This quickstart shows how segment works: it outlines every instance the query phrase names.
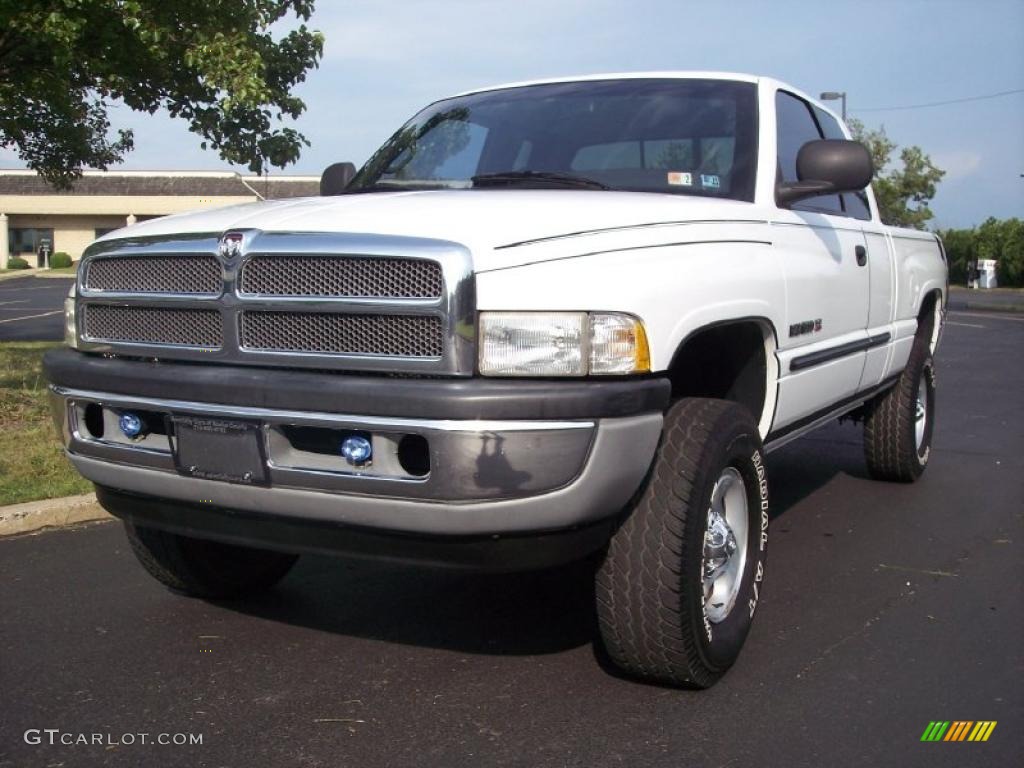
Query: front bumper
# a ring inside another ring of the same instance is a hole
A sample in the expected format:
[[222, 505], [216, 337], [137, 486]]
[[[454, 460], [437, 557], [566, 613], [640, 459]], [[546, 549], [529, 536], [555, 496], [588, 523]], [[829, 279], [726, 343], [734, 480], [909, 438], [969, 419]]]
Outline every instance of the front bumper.
[[[531, 382], [401, 379], [98, 358], [69, 350], [58, 350], [45, 356], [54, 415], [70, 460], [86, 478], [103, 487], [188, 505], [191, 529], [202, 529], [201, 512], [204, 505], [293, 520], [429, 536], [519, 535], [584, 527], [619, 513], [642, 482], [656, 450], [669, 393], [668, 382], [658, 379], [604, 382]], [[257, 425], [268, 484], [254, 485], [189, 476], [177, 467], [174, 418], [182, 416], [238, 420]], [[373, 436], [374, 464], [354, 468], [339, 457], [295, 440], [296, 429], [331, 435], [356, 431]], [[163, 420], [167, 428], [138, 441], [125, 438], [116, 430], [116, 415], [125, 410], [141, 411]], [[415, 436], [429, 456], [429, 470], [412, 472], [400, 459], [400, 447], [406, 436]]]

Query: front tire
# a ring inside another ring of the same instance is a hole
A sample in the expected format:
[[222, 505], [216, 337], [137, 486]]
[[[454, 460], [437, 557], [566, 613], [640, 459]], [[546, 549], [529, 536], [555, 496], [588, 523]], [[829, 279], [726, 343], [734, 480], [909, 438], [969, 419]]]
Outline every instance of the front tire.
[[935, 378], [934, 363], [927, 344], [920, 337], [915, 343], [906, 367], [895, 385], [872, 402], [865, 419], [864, 434], [865, 457], [870, 475], [874, 479], [909, 483], [915, 481], [923, 472], [930, 457], [935, 408]]
[[768, 489], [759, 432], [747, 409], [728, 401], [690, 398], [677, 401], [667, 412], [662, 439], [650, 477], [628, 516], [614, 535], [596, 577], [596, 603], [601, 636], [610, 660], [627, 673], [656, 682], [705, 688], [715, 683], [736, 660], [749, 631], [763, 585], [768, 531]]
[[188, 537], [152, 528], [125, 522], [125, 530], [134, 554], [149, 574], [174, 591], [191, 596], [212, 599], [239, 598], [256, 594], [269, 589], [286, 575], [299, 556]]

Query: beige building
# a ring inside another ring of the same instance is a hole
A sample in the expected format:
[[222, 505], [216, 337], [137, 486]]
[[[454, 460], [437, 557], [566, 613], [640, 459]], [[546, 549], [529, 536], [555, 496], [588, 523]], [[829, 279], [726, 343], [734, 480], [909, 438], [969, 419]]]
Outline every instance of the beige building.
[[88, 171], [68, 190], [58, 190], [43, 181], [35, 172], [26, 170], [0, 170], [0, 265], [6, 267], [9, 256], [20, 256], [36, 267], [39, 246], [48, 242], [51, 252], [67, 252], [75, 261], [96, 237], [140, 220], [197, 209], [262, 200], [317, 195], [319, 191], [319, 176], [244, 176], [233, 172], [165, 171]]

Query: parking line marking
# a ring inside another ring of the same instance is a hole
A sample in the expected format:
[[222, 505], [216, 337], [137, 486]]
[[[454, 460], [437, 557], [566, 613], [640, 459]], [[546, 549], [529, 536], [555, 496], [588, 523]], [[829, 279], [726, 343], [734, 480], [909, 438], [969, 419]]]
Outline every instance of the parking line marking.
[[55, 310], [49, 312], [21, 317], [0, 320], [0, 324], [14, 322], [31, 319], [46, 317], [62, 313], [64, 310]]
[[952, 326], [965, 327], [985, 329], [987, 326], [982, 325], [978, 324], [968, 323], [961, 323], [953, 321], [947, 321], [946, 324]]
[[969, 317], [985, 319], [996, 319], [1007, 320], [1017, 322], [1024, 322], [1024, 317], [1018, 317], [996, 312], [988, 312], [982, 313], [961, 311], [957, 310], [952, 310], [948, 313], [953, 316], [964, 317]]

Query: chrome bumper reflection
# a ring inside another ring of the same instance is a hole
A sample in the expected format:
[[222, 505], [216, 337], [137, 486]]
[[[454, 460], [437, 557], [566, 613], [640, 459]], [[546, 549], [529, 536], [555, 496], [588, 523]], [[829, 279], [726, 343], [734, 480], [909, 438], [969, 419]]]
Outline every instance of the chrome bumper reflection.
[[[177, 475], [173, 416], [184, 415], [258, 422], [271, 487], [401, 499], [460, 502], [521, 498], [547, 493], [571, 484], [584, 469], [598, 428], [595, 421], [489, 421], [397, 419], [217, 405], [207, 403], [145, 398], [51, 387], [51, 406], [66, 449], [70, 455]], [[364, 466], [350, 465], [337, 450], [324, 450], [322, 445], [338, 445], [330, 437], [356, 431], [372, 436], [373, 460]], [[127, 438], [118, 428], [118, 415], [125, 411], [149, 413], [157, 428], [140, 438]], [[422, 455], [414, 462], [402, 454], [412, 437]], [[297, 438], [301, 433], [327, 437], [315, 445]]]

